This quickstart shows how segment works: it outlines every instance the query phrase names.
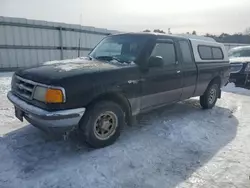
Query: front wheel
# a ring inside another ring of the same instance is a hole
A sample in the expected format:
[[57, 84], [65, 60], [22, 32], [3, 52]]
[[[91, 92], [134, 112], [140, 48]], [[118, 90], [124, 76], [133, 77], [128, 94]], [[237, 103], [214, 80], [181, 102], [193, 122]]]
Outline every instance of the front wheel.
[[200, 103], [203, 109], [209, 109], [213, 108], [217, 100], [219, 93], [219, 85], [217, 83], [214, 83], [210, 84], [205, 92], [200, 98]]
[[92, 106], [90, 106], [79, 125], [80, 129], [83, 133], [84, 139], [87, 143], [89, 145], [94, 148], [100, 148], [113, 144], [117, 139], [120, 135], [120, 132], [124, 124], [124, 113], [121, 107], [117, 104], [113, 102], [109, 101], [102, 101], [98, 103], [97, 103]]

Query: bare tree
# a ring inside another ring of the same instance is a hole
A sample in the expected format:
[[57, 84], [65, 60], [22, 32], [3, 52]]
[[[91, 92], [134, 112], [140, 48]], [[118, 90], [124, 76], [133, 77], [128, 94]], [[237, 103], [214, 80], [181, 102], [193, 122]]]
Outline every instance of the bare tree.
[[162, 30], [158, 29], [154, 29], [154, 32], [157, 33], [164, 33], [164, 34], [166, 33]]
[[250, 35], [250, 27], [248, 27], [247, 29], [246, 27], [244, 34], [249, 35]]
[[197, 32], [194, 30], [192, 33], [192, 35], [197, 35]]

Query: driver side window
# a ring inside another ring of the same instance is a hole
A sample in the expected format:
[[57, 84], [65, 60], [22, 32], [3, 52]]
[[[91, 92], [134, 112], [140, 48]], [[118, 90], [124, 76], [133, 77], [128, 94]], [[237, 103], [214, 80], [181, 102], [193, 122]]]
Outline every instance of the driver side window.
[[163, 61], [164, 61], [164, 65], [166, 65], [175, 64], [176, 62], [175, 48], [173, 43], [156, 43], [156, 44], [152, 52], [151, 56], [158, 56], [162, 57]]

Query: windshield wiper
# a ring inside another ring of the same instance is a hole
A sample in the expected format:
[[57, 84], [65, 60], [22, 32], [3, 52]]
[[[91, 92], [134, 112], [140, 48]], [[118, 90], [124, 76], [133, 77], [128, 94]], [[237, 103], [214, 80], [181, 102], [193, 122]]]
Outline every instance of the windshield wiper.
[[87, 57], [90, 59], [88, 60], [93, 60], [93, 57], [89, 55]]

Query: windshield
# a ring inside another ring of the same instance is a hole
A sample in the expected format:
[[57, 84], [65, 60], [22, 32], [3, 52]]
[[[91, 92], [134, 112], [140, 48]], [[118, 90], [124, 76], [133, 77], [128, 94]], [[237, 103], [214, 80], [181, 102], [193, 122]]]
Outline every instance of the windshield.
[[245, 48], [241, 49], [233, 50], [229, 51], [229, 57], [232, 57], [230, 58], [235, 57], [250, 57], [250, 48], [244, 49]]
[[111, 36], [106, 38], [97, 45], [96, 48], [88, 55], [92, 58], [109, 61], [114, 60], [116, 60], [122, 63], [128, 63], [135, 62], [139, 55], [145, 43], [146, 39], [145, 37], [137, 36], [122, 35], [118, 35], [116, 36]]

